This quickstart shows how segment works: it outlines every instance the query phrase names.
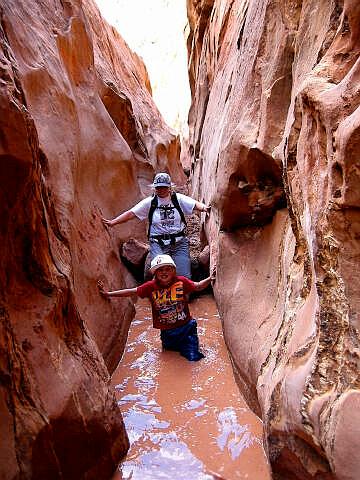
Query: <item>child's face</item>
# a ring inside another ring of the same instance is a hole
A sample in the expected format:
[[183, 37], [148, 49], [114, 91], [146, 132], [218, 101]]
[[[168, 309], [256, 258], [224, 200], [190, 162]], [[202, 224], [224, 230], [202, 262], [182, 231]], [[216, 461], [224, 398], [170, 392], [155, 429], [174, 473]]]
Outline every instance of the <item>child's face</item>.
[[155, 277], [158, 282], [162, 285], [166, 285], [170, 284], [173, 279], [176, 275], [176, 270], [173, 266], [167, 265], [166, 265], [159, 268], [155, 271]]

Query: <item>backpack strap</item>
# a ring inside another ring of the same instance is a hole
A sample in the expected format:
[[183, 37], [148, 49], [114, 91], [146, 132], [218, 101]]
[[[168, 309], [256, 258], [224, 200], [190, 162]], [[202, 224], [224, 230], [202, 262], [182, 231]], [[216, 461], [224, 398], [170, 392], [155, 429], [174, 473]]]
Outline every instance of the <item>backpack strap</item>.
[[173, 192], [171, 196], [171, 199], [174, 206], [178, 211], [180, 215], [181, 219], [185, 226], [187, 225], [187, 224], [184, 213], [183, 212], [180, 206], [177, 196], [176, 192]]
[[[148, 229], [148, 239], [150, 236], [150, 230], [152, 222], [154, 212], [158, 205], [158, 196], [154, 195], [151, 201], [150, 207], [148, 215], [148, 220], [149, 224]], [[181, 220], [186, 227], [187, 224], [186, 219], [184, 214], [180, 206], [177, 196], [176, 192], [171, 193], [171, 200], [175, 208], [178, 210]]]
[[158, 205], [158, 197], [155, 195], [154, 195], [151, 201], [150, 207], [148, 215], [148, 224], [149, 222], [148, 231], [148, 239], [150, 236], [150, 230], [152, 222], [152, 220], [154, 212]]

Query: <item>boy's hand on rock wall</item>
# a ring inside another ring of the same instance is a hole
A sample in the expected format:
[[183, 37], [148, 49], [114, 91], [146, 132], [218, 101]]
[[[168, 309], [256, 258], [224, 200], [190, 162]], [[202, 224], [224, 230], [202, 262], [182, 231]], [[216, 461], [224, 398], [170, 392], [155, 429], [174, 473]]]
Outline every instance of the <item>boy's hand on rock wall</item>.
[[97, 284], [99, 291], [99, 292], [103, 297], [107, 298], [107, 291], [106, 293], [105, 288], [103, 282], [100, 280], [98, 280]]
[[104, 225], [104, 226], [108, 227], [112, 227], [113, 225], [112, 220], [109, 220], [103, 217], [101, 217], [101, 220]]

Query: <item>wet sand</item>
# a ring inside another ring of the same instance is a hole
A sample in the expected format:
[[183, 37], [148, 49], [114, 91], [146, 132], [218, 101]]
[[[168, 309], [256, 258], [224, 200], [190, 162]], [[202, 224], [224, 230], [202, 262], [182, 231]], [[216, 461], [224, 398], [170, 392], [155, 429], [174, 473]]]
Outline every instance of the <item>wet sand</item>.
[[159, 479], [184, 480], [240, 479], [259, 480], [272, 479], [262, 443], [262, 423], [248, 408], [241, 396], [233, 378], [231, 366], [223, 339], [221, 324], [212, 296], [204, 296], [193, 301], [190, 305], [191, 314], [197, 319], [200, 344], [206, 359], [191, 363], [175, 352], [162, 351], [159, 331], [152, 328], [150, 305], [145, 299], [137, 302], [137, 314], [132, 323], [124, 356], [112, 379], [118, 401], [124, 418], [131, 445], [127, 456], [112, 480], [155, 480]]

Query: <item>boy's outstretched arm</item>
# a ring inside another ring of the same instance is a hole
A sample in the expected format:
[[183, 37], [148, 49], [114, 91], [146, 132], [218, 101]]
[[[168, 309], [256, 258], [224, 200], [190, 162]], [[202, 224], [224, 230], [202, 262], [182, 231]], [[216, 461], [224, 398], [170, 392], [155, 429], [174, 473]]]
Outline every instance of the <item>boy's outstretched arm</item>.
[[199, 291], [207, 287], [211, 282], [215, 281], [216, 277], [216, 271], [214, 271], [210, 276], [198, 282], [194, 282], [196, 291]]
[[137, 295], [137, 288], [132, 288], [113, 291], [105, 291], [102, 281], [98, 281], [98, 285], [99, 291], [101, 295], [107, 298], [112, 297], [125, 297]]

